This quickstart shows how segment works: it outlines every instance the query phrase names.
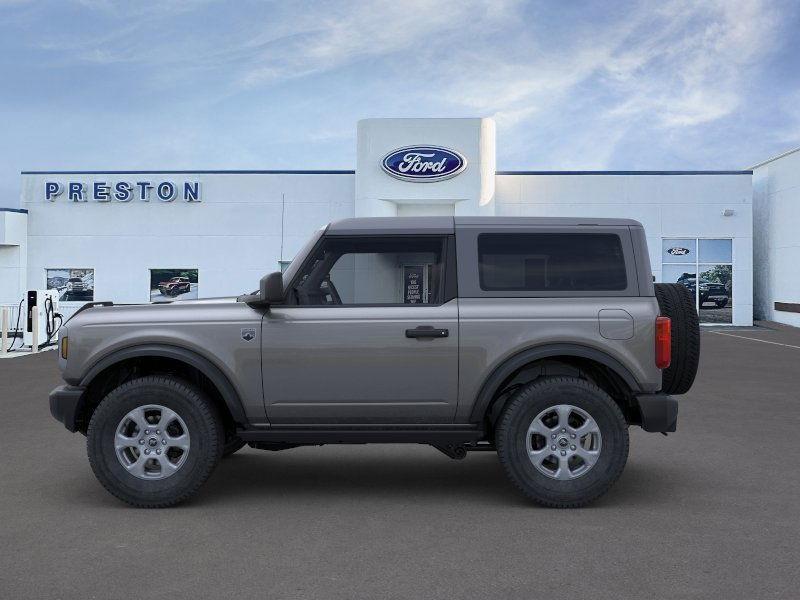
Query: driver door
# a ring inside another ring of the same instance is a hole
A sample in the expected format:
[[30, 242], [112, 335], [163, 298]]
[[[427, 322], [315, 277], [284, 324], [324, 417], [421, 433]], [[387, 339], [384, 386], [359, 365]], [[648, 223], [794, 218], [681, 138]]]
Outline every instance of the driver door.
[[[288, 304], [271, 307], [264, 317], [262, 332], [262, 367], [265, 403], [269, 421], [275, 424], [439, 424], [452, 423], [457, 405], [458, 347], [458, 308], [455, 296], [455, 256], [452, 236], [329, 236], [322, 239], [290, 284]], [[424, 287], [420, 274], [425, 273]]]

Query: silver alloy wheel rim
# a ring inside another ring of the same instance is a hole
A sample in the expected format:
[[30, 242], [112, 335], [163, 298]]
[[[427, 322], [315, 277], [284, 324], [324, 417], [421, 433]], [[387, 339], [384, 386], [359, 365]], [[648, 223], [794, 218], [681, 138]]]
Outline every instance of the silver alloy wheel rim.
[[540, 412], [532, 421], [527, 431], [526, 444], [529, 459], [538, 471], [551, 478], [559, 480], [569, 480], [583, 476], [595, 465], [601, 452], [602, 438], [599, 427], [594, 419], [583, 409], [571, 405], [559, 404], [548, 408]]
[[131, 411], [122, 418], [115, 432], [114, 442], [117, 459], [126, 471], [137, 478], [149, 480], [159, 480], [172, 476], [185, 464], [190, 448], [189, 430], [181, 417], [171, 409], [160, 405], [143, 405]]

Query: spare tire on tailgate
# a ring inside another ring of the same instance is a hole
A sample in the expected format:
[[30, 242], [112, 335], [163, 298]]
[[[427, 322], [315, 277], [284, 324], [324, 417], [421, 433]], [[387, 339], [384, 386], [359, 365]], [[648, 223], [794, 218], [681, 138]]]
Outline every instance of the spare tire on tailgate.
[[697, 371], [700, 352], [700, 341], [699, 320], [694, 298], [690, 291], [682, 284], [662, 284], [655, 284], [655, 293], [659, 306], [661, 315], [671, 318], [671, 365], [663, 371], [662, 382], [662, 392], [669, 394], [684, 394], [691, 388]]

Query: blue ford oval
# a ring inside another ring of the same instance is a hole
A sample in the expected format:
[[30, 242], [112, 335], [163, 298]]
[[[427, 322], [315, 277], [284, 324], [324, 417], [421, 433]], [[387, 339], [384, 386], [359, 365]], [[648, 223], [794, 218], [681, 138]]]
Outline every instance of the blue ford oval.
[[385, 156], [382, 162], [382, 167], [387, 173], [396, 178], [408, 181], [431, 182], [444, 180], [456, 176], [466, 168], [467, 162], [465, 157], [456, 151], [436, 146], [419, 145], [405, 147], [394, 150]]

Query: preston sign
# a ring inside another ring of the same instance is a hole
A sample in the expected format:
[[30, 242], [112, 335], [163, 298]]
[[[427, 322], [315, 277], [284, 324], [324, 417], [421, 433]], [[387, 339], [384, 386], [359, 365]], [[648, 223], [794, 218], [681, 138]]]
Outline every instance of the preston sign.
[[467, 160], [463, 155], [456, 151], [437, 146], [419, 145], [399, 148], [392, 151], [384, 157], [381, 164], [384, 171], [395, 178], [407, 181], [422, 182], [434, 182], [449, 179], [461, 173], [467, 167]]
[[135, 199], [141, 201], [149, 202], [152, 198], [164, 202], [171, 202], [178, 198], [188, 202], [201, 202], [201, 190], [199, 182], [187, 181], [180, 183], [169, 181], [152, 182], [148, 181], [138, 181], [134, 182], [124, 181], [111, 182], [103, 181], [95, 181], [90, 183], [80, 182], [69, 182], [65, 184], [61, 182], [48, 181], [44, 183], [45, 200], [53, 202], [60, 196], [65, 195], [68, 200], [75, 202], [85, 202], [89, 200], [100, 202], [129, 202]]

